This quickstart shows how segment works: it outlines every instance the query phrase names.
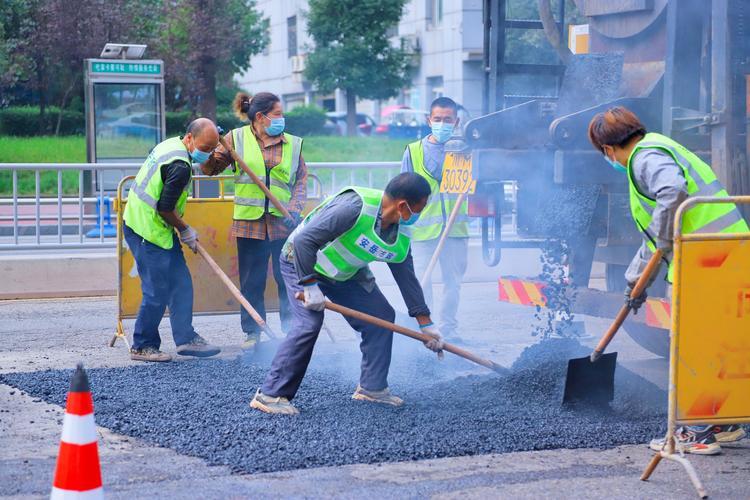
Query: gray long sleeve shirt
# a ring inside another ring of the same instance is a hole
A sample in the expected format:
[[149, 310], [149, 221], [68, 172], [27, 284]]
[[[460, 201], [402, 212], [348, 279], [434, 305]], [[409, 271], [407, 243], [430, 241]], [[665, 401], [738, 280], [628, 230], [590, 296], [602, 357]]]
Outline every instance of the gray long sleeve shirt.
[[[433, 143], [428, 140], [430, 136], [429, 135], [422, 139], [422, 143], [424, 155], [424, 161], [426, 170], [439, 182], [441, 182], [443, 165], [445, 156], [444, 144], [437, 143]], [[402, 160], [401, 173], [414, 172], [414, 169], [409, 149], [406, 147]]]
[[[651, 239], [657, 247], [665, 251], [671, 260], [674, 220], [677, 208], [688, 197], [687, 182], [681, 167], [677, 165], [671, 156], [661, 151], [652, 149], [645, 149], [638, 152], [632, 160], [632, 168], [635, 182], [640, 192], [650, 198], [656, 200], [656, 206], [653, 211], [652, 222], [646, 230], [647, 238]], [[649, 249], [645, 239], [625, 272], [625, 277], [628, 283], [634, 284], [642, 274], [653, 252]]]
[[[353, 227], [362, 208], [362, 200], [354, 191], [348, 191], [337, 196], [315, 214], [304, 227], [294, 233], [287, 241], [281, 254], [293, 261], [301, 282], [313, 279], [326, 280], [314, 270], [317, 259], [317, 251]], [[407, 306], [409, 315], [413, 317], [431, 314], [425, 302], [423, 291], [415, 274], [411, 252], [411, 250], [403, 263], [388, 263], [389, 268], [397, 284]], [[369, 267], [364, 267], [351, 279], [358, 282], [369, 292], [375, 288], [375, 279]], [[398, 225], [391, 225], [385, 231], [381, 230], [379, 213], [375, 229], [379, 236], [386, 242], [395, 242], [398, 234]]]

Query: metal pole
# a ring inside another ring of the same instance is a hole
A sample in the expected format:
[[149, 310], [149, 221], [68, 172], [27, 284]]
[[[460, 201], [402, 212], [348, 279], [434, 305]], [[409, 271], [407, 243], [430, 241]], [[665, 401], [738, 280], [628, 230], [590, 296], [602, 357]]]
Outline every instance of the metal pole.
[[95, 170], [96, 180], [99, 186], [99, 223], [100, 243], [104, 243], [103, 226], [103, 216], [104, 208], [103, 197], [104, 193], [103, 188], [103, 180], [99, 170]]
[[57, 202], [58, 208], [58, 243], [62, 243], [63, 230], [62, 223], [62, 190], [63, 186], [62, 179], [62, 171], [58, 169], [57, 174], [57, 180], [58, 198]]
[[35, 208], [35, 231], [36, 243], [39, 244], [40, 242], [40, 171], [36, 169], [35, 174], [35, 201], [36, 199]]
[[18, 216], [18, 181], [17, 170], [12, 170], [12, 180], [13, 202], [13, 224], [14, 244], [18, 244], [19, 239]]
[[79, 170], [79, 195], [78, 199], [79, 213], [79, 222], [78, 227], [79, 239], [79, 243], [83, 244], [83, 200], [84, 188], [83, 190], [84, 182], [84, 175], [83, 170]]

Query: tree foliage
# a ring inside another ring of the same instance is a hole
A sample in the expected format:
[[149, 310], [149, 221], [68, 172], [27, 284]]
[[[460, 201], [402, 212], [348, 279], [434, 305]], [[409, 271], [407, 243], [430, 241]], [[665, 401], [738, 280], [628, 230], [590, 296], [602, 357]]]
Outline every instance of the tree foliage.
[[48, 105], [57, 105], [61, 111], [72, 102], [81, 102], [83, 95], [83, 59], [98, 57], [105, 42], [148, 44], [147, 57], [165, 60], [168, 106], [174, 108], [186, 107], [205, 116], [215, 117], [217, 87], [231, 85], [232, 74], [249, 68], [250, 56], [260, 51], [267, 42], [267, 22], [255, 11], [255, 0], [75, 0], [1, 0], [0, 6], [0, 105], [39, 103], [42, 115]]
[[356, 97], [375, 99], [384, 99], [395, 96], [399, 90], [408, 84], [409, 55], [403, 48], [392, 46], [386, 33], [388, 29], [399, 22], [406, 0], [309, 0], [308, 31], [315, 43], [314, 49], [308, 54], [305, 73], [321, 92], [330, 92], [337, 88], [345, 90], [347, 95], [347, 127], [350, 135], [356, 134]]

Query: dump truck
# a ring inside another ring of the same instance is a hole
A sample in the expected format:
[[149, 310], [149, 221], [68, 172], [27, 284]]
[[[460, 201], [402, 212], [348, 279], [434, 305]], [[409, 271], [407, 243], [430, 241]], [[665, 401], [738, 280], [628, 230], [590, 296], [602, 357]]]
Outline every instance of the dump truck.
[[[508, 17], [510, 0], [484, 0], [484, 94], [485, 114], [468, 122], [448, 161], [464, 161], [476, 182], [476, 190], [469, 198], [469, 214], [481, 218], [483, 256], [488, 266], [500, 263], [503, 248], [536, 247], [553, 238], [566, 242], [569, 286], [567, 290], [572, 312], [612, 318], [623, 301], [624, 271], [642, 240], [629, 215], [628, 184], [588, 142], [587, 125], [595, 114], [616, 105], [627, 106], [639, 116], [649, 129], [670, 136], [707, 160], [731, 194], [750, 193], [750, 136], [747, 132], [750, 109], [750, 2], [739, 0], [574, 0], [579, 14], [585, 16], [589, 46], [572, 55], [562, 34], [566, 25], [565, 1], [558, 2], [555, 19], [549, 0], [540, 0], [540, 19], [515, 19]], [[645, 314], [632, 316], [625, 329], [642, 347], [662, 356], [668, 355], [669, 300], [649, 299]], [[511, 33], [517, 36], [520, 30], [539, 30], [558, 55], [557, 64], [533, 64], [509, 60], [507, 48]], [[539, 307], [547, 305], [548, 283], [513, 277], [500, 277], [497, 292], [500, 300]], [[589, 289], [593, 262], [604, 263], [607, 290]], [[554, 81], [550, 95], [525, 94], [519, 82]], [[502, 220], [512, 211], [518, 237], [508, 241], [502, 239]], [[661, 277], [648, 292], [651, 297], [664, 297], [665, 282]], [[510, 206], [504, 194], [511, 187], [515, 195]]]

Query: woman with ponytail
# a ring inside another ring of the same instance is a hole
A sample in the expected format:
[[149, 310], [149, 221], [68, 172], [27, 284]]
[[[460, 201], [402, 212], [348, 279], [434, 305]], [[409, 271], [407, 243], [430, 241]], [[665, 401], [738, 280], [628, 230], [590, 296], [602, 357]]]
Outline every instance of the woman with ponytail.
[[[279, 268], [279, 256], [284, 242], [299, 221], [306, 201], [307, 170], [302, 154], [302, 139], [284, 132], [285, 123], [280, 98], [272, 93], [262, 92], [252, 96], [240, 91], [234, 99], [233, 108], [236, 115], [249, 124], [230, 131], [224, 138], [257, 176], [286, 207], [295, 219], [294, 223], [285, 218], [239, 166], [234, 163], [228, 152], [219, 146], [208, 163], [207, 169], [217, 173], [231, 165], [236, 175], [233, 222], [231, 234], [236, 237], [241, 291], [244, 296], [265, 320], [266, 316], [264, 297], [269, 257], [272, 262], [274, 279], [277, 283], [282, 329], [287, 332], [291, 318], [286, 290]], [[253, 350], [260, 338], [260, 328], [245, 310], [241, 308], [241, 327], [247, 337], [242, 347]]]

